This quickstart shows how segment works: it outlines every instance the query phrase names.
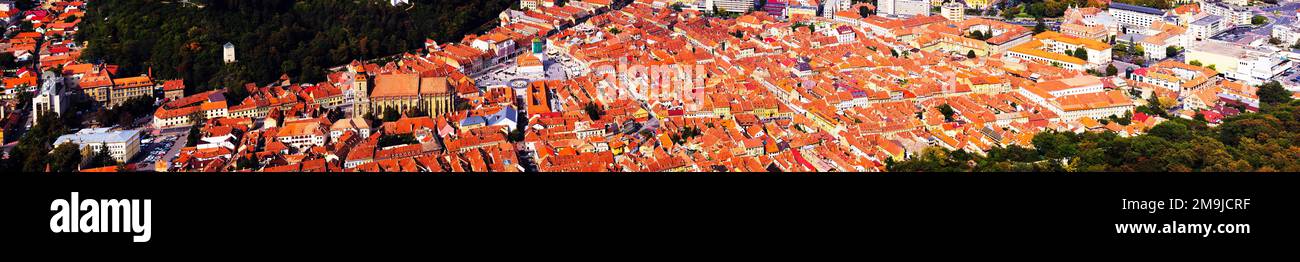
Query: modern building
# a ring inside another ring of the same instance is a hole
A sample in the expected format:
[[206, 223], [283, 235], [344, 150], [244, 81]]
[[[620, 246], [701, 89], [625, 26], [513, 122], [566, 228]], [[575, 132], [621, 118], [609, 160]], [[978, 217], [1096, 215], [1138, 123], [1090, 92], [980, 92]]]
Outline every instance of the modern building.
[[1108, 12], [1116, 18], [1122, 28], [1126, 30], [1135, 30], [1133, 29], [1143, 30], [1150, 26], [1152, 22], [1161, 20], [1165, 12], [1158, 9], [1121, 3], [1116, 2], [1112, 2], [1109, 6]]
[[923, 0], [877, 0], [877, 15], [900, 17], [925, 16], [930, 16], [931, 5], [929, 1]]
[[1300, 21], [1296, 20], [1292, 20], [1295, 22], [1288, 24], [1274, 24], [1271, 32], [1271, 36], [1280, 40], [1285, 45], [1293, 45], [1300, 41]]
[[520, 3], [520, 8], [523, 9], [533, 9], [537, 8], [538, 5], [540, 0], [521, 0]]
[[1185, 51], [1185, 62], [1190, 63], [1194, 61], [1222, 73], [1226, 78], [1243, 82], [1250, 85], [1259, 85], [1280, 74], [1291, 66], [1291, 62], [1275, 48], [1264, 46], [1247, 46], [1224, 41], [1215, 40], [1211, 39], [1194, 44]]
[[947, 19], [950, 20], [959, 22], [965, 20], [965, 5], [958, 1], [949, 1], [942, 4], [941, 9], [941, 15]]
[[834, 18], [835, 13], [842, 11], [857, 11], [855, 10], [851, 10], [852, 0], [823, 0], [822, 5], [821, 16], [829, 18]]
[[[1188, 28], [1188, 37], [1193, 39], [1195, 41], [1200, 41], [1208, 39], [1217, 34], [1229, 28], [1225, 20], [1222, 16], [1214, 15], [1207, 15], [1189, 23]], [[1275, 25], [1273, 32], [1275, 38], [1278, 34], [1279, 27], [1284, 27], [1287, 25]]]
[[741, 13], [746, 12], [752, 9], [756, 6], [756, 0], [713, 0], [714, 4], [718, 12], [732, 12]]
[[1250, 8], [1246, 6], [1214, 1], [1216, 2], [1205, 2], [1202, 7], [1206, 13], [1222, 17], [1226, 20], [1226, 24], [1223, 26], [1230, 28], [1236, 26], [1246, 25], [1250, 24], [1250, 18], [1254, 15]]
[[133, 157], [139, 152], [140, 142], [140, 130], [127, 130], [109, 131], [109, 128], [93, 128], [89, 129], [83, 129], [76, 133], [61, 136], [55, 141], [54, 145], [60, 145], [64, 143], [73, 143], [84, 149], [88, 147], [93, 152], [98, 152], [102, 147], [107, 147], [110, 154], [116, 161], [121, 162], [129, 161]]
[[64, 95], [62, 85], [63, 79], [52, 71], [47, 71], [42, 74], [43, 82], [38, 92], [32, 99], [32, 115], [31, 119], [33, 124], [40, 117], [48, 113], [63, 114], [69, 102]]

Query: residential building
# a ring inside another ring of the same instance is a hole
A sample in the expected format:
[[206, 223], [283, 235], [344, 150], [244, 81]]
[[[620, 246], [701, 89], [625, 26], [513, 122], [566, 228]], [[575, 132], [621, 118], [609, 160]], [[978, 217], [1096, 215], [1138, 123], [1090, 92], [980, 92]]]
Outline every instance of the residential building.
[[140, 97], [153, 97], [154, 84], [149, 76], [142, 75], [137, 77], [117, 78], [112, 79], [113, 85], [110, 89], [108, 107], [114, 107], [120, 105], [133, 98]]
[[[1222, 16], [1214, 15], [1207, 15], [1189, 23], [1188, 30], [1189, 38], [1195, 41], [1200, 41], [1205, 40], [1229, 28], [1226, 24], [1226, 20]], [[1295, 31], [1286, 25], [1277, 24], [1279, 25], [1274, 25], [1273, 33], [1275, 37], [1279, 36], [1279, 27], [1286, 27], [1281, 30], [1288, 30], [1281, 35], [1284, 37], [1291, 37]]]
[[852, 0], [823, 0], [822, 3], [821, 16], [829, 18], [834, 18], [835, 14], [841, 11], [850, 11], [857, 12], [857, 10], [851, 10]]
[[1212, 2], [1207, 2], [1203, 3], [1202, 8], [1207, 14], [1223, 17], [1226, 21], [1224, 26], [1228, 28], [1250, 24], [1250, 18], [1254, 15], [1249, 7], [1223, 2], [1216, 1]]
[[328, 133], [322, 119], [302, 119], [287, 121], [282, 128], [281, 126], [276, 136], [277, 141], [281, 142], [288, 146], [296, 148], [300, 150], [304, 150], [312, 146], [324, 146], [328, 137]]
[[[1111, 61], [1112, 49], [1110, 45], [1099, 41], [1063, 35], [1052, 31], [1047, 31], [1034, 36], [1034, 39], [1026, 43], [1012, 48], [1008, 51], [1007, 55], [1013, 58], [1036, 61], [1071, 70], [1103, 69]], [[1072, 55], [1066, 55], [1066, 50], [1073, 52], [1081, 48], [1086, 51], [1087, 60], [1081, 59]]]
[[520, 8], [523, 9], [536, 9], [540, 1], [544, 1], [542, 0], [520, 0]]
[[941, 7], [941, 12], [942, 16], [949, 20], [956, 21], [961, 21], [965, 20], [965, 5], [959, 1], [954, 0], [943, 3]]
[[362, 138], [368, 138], [372, 132], [369, 124], [365, 119], [357, 117], [347, 118], [336, 121], [330, 126], [330, 141], [337, 141], [342, 135], [348, 131], [353, 131]]
[[1155, 21], [1146, 31], [1148, 36], [1137, 42], [1144, 48], [1146, 56], [1148, 60], [1157, 60], [1166, 58], [1166, 51], [1169, 47], [1182, 48], [1190, 45], [1190, 38], [1186, 37], [1186, 29], [1176, 25], [1162, 21]]

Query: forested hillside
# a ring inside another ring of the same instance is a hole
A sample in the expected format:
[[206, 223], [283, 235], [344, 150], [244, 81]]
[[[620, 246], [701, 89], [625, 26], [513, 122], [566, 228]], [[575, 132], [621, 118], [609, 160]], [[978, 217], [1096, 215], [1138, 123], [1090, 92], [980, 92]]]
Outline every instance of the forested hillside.
[[[77, 39], [88, 42], [84, 58], [92, 62], [100, 60], [122, 66], [120, 75], [134, 75], [144, 73], [151, 68], [155, 77], [161, 79], [184, 78], [188, 87], [206, 89], [218, 86], [231, 86], [249, 82], [264, 84], [286, 74], [298, 82], [322, 81], [324, 69], [358, 59], [376, 58], [412, 50], [423, 45], [425, 39], [432, 38], [440, 42], [459, 41], [465, 34], [478, 32], [493, 24], [497, 14], [517, 1], [501, 0], [413, 0], [411, 5], [391, 6], [388, 0], [199, 0], [177, 1], [137, 0], [98, 0], [88, 4], [87, 16]], [[236, 45], [238, 63], [227, 65], [222, 62], [222, 47], [227, 41]]]
[[1039, 133], [1032, 140], [1034, 148], [1014, 146], [990, 150], [985, 156], [933, 147], [904, 161], [888, 163], [888, 170], [905, 172], [1034, 171], [1068, 171], [1221, 172], [1268, 171], [1300, 172], [1300, 105], [1300, 100], [1292, 100], [1276, 81], [1262, 88], [1259, 95], [1264, 104], [1262, 112], [1245, 114], [1225, 119], [1219, 126], [1209, 127], [1203, 119], [1189, 120], [1171, 116], [1172, 120], [1156, 125], [1145, 134], [1132, 137], [1121, 137], [1112, 132], [1099, 133], [1091, 132], [1081, 134], [1049, 132]]

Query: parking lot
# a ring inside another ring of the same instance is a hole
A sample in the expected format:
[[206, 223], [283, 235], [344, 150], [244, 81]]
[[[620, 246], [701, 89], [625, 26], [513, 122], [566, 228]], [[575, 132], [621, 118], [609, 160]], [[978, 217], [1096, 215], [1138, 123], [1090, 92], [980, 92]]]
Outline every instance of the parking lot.
[[1293, 68], [1288, 69], [1279, 76], [1275, 78], [1285, 86], [1300, 86], [1300, 63], [1295, 63], [1298, 65], [1291, 67]]
[[[587, 73], [584, 66], [579, 63], [566, 53], [555, 51], [551, 51], [546, 54], [549, 62], [546, 66], [547, 68], [547, 79], [565, 79], [571, 76], [579, 76]], [[552, 75], [552, 70], [562, 73], [563, 74]]]
[[511, 80], [519, 78], [516, 74], [516, 64], [513, 62], [507, 62], [489, 69], [487, 72], [477, 77], [475, 81], [480, 88], [482, 88], [499, 85], [505, 85]]
[[180, 149], [185, 146], [189, 128], [185, 127], [183, 128], [175, 128], [164, 130], [157, 136], [152, 136], [152, 132], [145, 132], [150, 134], [142, 137], [140, 151], [133, 160], [136, 165], [136, 171], [147, 172], [153, 172], [158, 161], [169, 162], [178, 154]]
[[1252, 27], [1235, 27], [1231, 29], [1226, 30], [1218, 34], [1211, 37], [1211, 39], [1223, 41], [1234, 42], [1239, 40], [1243, 38], [1246, 34], [1251, 32], [1253, 28]]

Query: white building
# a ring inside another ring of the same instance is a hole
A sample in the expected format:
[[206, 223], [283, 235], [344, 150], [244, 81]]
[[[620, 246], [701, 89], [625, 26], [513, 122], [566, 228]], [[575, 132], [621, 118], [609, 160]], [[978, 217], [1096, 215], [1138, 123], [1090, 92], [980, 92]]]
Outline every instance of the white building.
[[227, 42], [227, 43], [223, 45], [223, 59], [224, 63], [232, 63], [236, 62], [235, 46], [231, 43]]
[[296, 121], [288, 121], [279, 131], [276, 135], [277, 140], [289, 146], [304, 150], [313, 146], [323, 146], [328, 136], [324, 126], [319, 121], [311, 120], [298, 120]]
[[537, 8], [539, 0], [520, 0], [520, 5], [521, 9], [533, 9]]
[[[1191, 22], [1188, 26], [1188, 37], [1191, 38], [1195, 41], [1201, 41], [1207, 39], [1229, 28], [1226, 24], [1226, 20], [1221, 16], [1215, 15], [1207, 15]], [[1283, 25], [1275, 25], [1274, 30], [1274, 34], [1276, 34], [1277, 28]]]
[[1188, 49], [1184, 58], [1186, 62], [1196, 61], [1207, 67], [1213, 66], [1215, 70], [1223, 74], [1226, 78], [1243, 82], [1249, 85], [1259, 85], [1280, 74], [1291, 66], [1291, 62], [1278, 49], [1267, 46], [1246, 46], [1224, 41], [1212, 40], [1198, 42]]
[[353, 117], [355, 118], [341, 119], [333, 123], [330, 128], [330, 137], [331, 141], [335, 141], [347, 131], [352, 131], [357, 133], [362, 139], [370, 137], [370, 127], [366, 120], [360, 117]]
[[1158, 9], [1114, 2], [1109, 5], [1108, 12], [1118, 20], [1121, 27], [1128, 30], [1135, 30], [1133, 29], [1143, 30], [1150, 26], [1153, 21], [1161, 20], [1165, 12]]
[[97, 152], [106, 145], [111, 156], [118, 162], [124, 162], [128, 161], [138, 153], [140, 145], [140, 130], [129, 130], [109, 131], [109, 128], [94, 128], [92, 129], [84, 129], [74, 134], [70, 134], [61, 136], [55, 141], [54, 145], [60, 145], [64, 143], [72, 143], [76, 144], [82, 149], [89, 147], [93, 152]]
[[1223, 17], [1226, 21], [1225, 27], [1231, 27], [1251, 24], [1250, 23], [1250, 18], [1253, 17], [1253, 13], [1249, 7], [1221, 2], [1207, 2], [1202, 5], [1203, 10], [1207, 13], [1218, 16]]
[[714, 4], [716, 7], [718, 12], [737, 12], [741, 13], [746, 12], [752, 9], [756, 6], [755, 0], [713, 0]]
[[877, 0], [877, 15], [900, 17], [923, 16], [927, 16], [931, 15], [930, 11], [931, 5], [929, 1], [923, 0]]
[[823, 17], [834, 18], [834, 14], [838, 12], [847, 10], [851, 11], [852, 0], [823, 0], [822, 3], [822, 9], [821, 13]]
[[950, 1], [942, 4], [941, 9], [941, 15], [949, 20], [956, 21], [963, 21], [965, 18], [965, 5], [958, 1]]
[[[1300, 20], [1293, 20], [1293, 22], [1289, 24], [1274, 24], [1271, 32], [1271, 36], [1282, 41], [1283, 44], [1289, 46], [1297, 43], [1300, 38]], [[1296, 19], [1300, 19], [1300, 13], [1297, 13]]]
[[68, 102], [64, 96], [62, 86], [63, 78], [52, 72], [47, 71], [42, 74], [43, 83], [37, 93], [32, 99], [32, 124], [40, 117], [47, 113], [55, 113], [60, 115], [64, 114]]

